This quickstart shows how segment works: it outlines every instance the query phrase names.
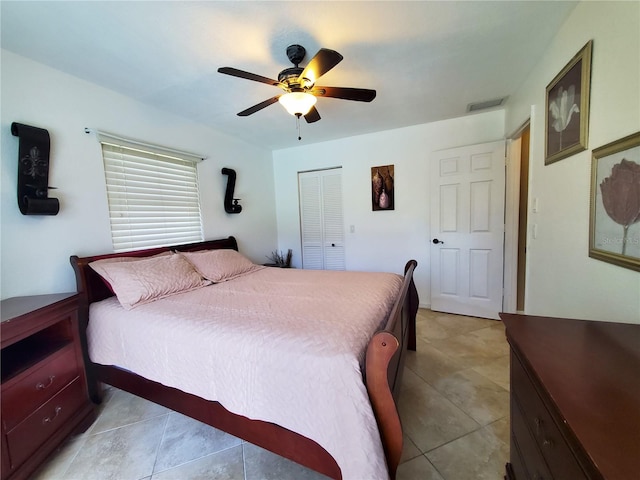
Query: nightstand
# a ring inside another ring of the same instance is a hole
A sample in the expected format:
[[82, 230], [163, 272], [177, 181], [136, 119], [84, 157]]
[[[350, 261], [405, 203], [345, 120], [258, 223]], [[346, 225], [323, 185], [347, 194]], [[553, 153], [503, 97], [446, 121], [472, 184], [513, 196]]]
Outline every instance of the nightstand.
[[72, 433], [87, 428], [95, 418], [95, 409], [89, 399], [78, 327], [78, 296], [74, 293], [9, 298], [1, 302], [1, 322], [0, 339], [1, 353], [1, 408], [2, 420], [1, 443], [1, 478], [14, 480], [26, 478]]

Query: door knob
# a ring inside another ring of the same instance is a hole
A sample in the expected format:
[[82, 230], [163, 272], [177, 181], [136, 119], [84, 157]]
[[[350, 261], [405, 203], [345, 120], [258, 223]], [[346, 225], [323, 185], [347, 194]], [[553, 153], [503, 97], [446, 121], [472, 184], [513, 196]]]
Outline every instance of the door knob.
[[434, 238], [432, 242], [432, 243], [437, 245], [438, 244], [444, 244], [444, 242], [436, 238]]

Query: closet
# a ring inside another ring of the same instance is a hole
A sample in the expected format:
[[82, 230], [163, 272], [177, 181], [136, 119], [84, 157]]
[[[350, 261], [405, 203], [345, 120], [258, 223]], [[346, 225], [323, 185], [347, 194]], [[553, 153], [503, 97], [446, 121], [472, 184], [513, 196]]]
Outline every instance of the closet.
[[338, 167], [329, 169], [298, 172], [299, 197], [302, 253], [302, 266], [306, 269], [345, 270], [344, 229], [342, 198], [342, 169]]

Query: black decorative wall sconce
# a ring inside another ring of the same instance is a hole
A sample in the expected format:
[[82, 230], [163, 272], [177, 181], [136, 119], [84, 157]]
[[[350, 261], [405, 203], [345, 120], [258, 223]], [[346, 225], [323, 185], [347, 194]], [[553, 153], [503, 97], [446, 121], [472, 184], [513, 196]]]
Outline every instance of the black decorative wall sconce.
[[235, 170], [227, 168], [222, 168], [222, 175], [228, 175], [228, 179], [225, 196], [224, 203], [224, 208], [227, 213], [232, 214], [237, 214], [242, 211], [242, 207], [237, 202], [241, 199], [233, 198], [235, 186], [236, 176]]
[[48, 130], [13, 122], [10, 127], [12, 135], [19, 137], [17, 196], [18, 204], [22, 215], [56, 215], [59, 211], [59, 202], [57, 198], [48, 198], [48, 190], [53, 188], [48, 186], [50, 142]]

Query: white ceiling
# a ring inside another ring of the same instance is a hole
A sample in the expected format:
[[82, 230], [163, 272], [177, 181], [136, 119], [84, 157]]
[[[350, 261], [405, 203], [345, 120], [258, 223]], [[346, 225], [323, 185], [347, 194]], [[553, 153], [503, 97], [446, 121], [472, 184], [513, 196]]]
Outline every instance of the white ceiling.
[[[510, 95], [521, 85], [576, 2], [542, 1], [358, 1], [354, 2], [334, 1], [228, 1], [1, 1], [1, 47], [163, 109], [189, 118], [256, 145], [276, 149], [465, 116], [468, 104]], [[302, 142], [297, 141], [296, 121], [277, 103], [248, 117], [238, 117], [236, 113], [280, 93], [279, 88], [217, 73], [217, 67], [229, 66], [272, 78], [291, 65], [286, 57], [285, 48], [295, 42], [307, 48], [307, 60], [322, 47], [338, 50], [345, 59], [317, 83], [324, 85], [376, 89], [377, 97], [371, 104], [320, 97], [316, 106], [323, 120], [312, 124], [301, 121]]]

